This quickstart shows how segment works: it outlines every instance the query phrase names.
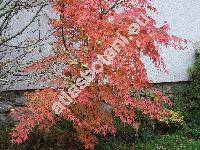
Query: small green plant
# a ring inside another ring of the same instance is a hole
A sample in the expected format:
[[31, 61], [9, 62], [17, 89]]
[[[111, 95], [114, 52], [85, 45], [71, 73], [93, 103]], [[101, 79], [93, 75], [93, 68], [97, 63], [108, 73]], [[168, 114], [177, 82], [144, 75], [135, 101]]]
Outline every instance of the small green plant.
[[160, 121], [165, 123], [168, 124], [177, 124], [180, 125], [178, 124], [183, 125], [184, 121], [183, 118], [184, 118], [179, 111], [176, 111], [170, 110], [171, 115], [169, 117], [165, 117], [160, 120]]

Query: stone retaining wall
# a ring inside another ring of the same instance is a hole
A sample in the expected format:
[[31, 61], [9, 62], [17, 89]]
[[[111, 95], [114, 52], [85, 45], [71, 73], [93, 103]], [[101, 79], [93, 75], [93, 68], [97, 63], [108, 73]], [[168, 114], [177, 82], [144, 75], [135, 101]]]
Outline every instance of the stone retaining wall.
[[[12, 119], [10, 115], [10, 112], [17, 108], [22, 107], [26, 107], [26, 101], [24, 95], [25, 92], [30, 92], [34, 90], [27, 91], [27, 90], [25, 91], [11, 91], [1, 92], [0, 95], [1, 96], [0, 103], [0, 123], [5, 123], [9, 121], [12, 121]], [[165, 94], [170, 96], [172, 93], [172, 88], [175, 86], [183, 86], [188, 82], [179, 82], [175, 83], [164, 83], [154, 84], [155, 86], [165, 93]]]

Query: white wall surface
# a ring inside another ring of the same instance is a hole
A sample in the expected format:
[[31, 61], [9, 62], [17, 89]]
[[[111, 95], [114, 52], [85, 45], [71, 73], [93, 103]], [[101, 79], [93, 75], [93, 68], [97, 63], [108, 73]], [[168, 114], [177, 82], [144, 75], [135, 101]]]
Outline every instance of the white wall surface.
[[[144, 58], [149, 77], [153, 82], [169, 82], [188, 81], [188, 76], [187, 69], [192, 65], [194, 58], [194, 54], [195, 52], [193, 43], [200, 41], [200, 0], [156, 0], [155, 5], [158, 9], [158, 14], [151, 15], [158, 21], [158, 25], [161, 25], [166, 20], [171, 26], [170, 33], [190, 40], [193, 42], [188, 45], [189, 49], [184, 51], [178, 51], [171, 48], [167, 49], [163, 47], [161, 54], [166, 64], [169, 71], [169, 74], [164, 73], [164, 71], [158, 71], [153, 65], [148, 58]], [[25, 89], [40, 88], [46, 86], [45, 84], [41, 85], [37, 84], [34, 79], [32, 81], [32, 76], [20, 77], [15, 78], [14, 76], [8, 76], [7, 80], [13, 79], [16, 81], [11, 84], [9, 83], [3, 86], [0, 90], [14, 90]], [[26, 58], [21, 62], [27, 62], [46, 56], [51, 53], [51, 47], [45, 41], [45, 45], [41, 47], [42, 53], [35, 52], [35, 53], [28, 54]], [[31, 17], [31, 12], [24, 12], [20, 18], [13, 24], [16, 30], [21, 27], [20, 23], [26, 23], [27, 18]], [[45, 35], [47, 31], [48, 21], [45, 15], [41, 15], [41, 21], [42, 25], [41, 28]], [[34, 37], [34, 35], [30, 31], [26, 31], [28, 32], [21, 38]], [[16, 53], [11, 55], [18, 55]], [[34, 24], [32, 27], [34, 28]]]
[[194, 58], [195, 51], [194, 49], [194, 45], [193, 43], [195, 43], [199, 41], [200, 41], [200, 1], [198, 0], [156, 0], [155, 5], [158, 9], [159, 14], [154, 15], [156, 14], [153, 15], [157, 21], [160, 25], [165, 21], [170, 22], [168, 23], [172, 26], [171, 27], [170, 33], [187, 39], [193, 41], [191, 42], [194, 42], [189, 44], [188, 45], [189, 49], [185, 51], [178, 51], [171, 48], [167, 49], [166, 48], [162, 48], [162, 50], [161, 54], [164, 59], [164, 61], [166, 64], [169, 71], [169, 74], [164, 73], [164, 71], [161, 72], [156, 70], [156, 69], [148, 59], [146, 61], [146, 66], [148, 69], [149, 78], [153, 80], [155, 82], [168, 82], [187, 81], [188, 79], [188, 75], [187, 71], [190, 66], [192, 65]]

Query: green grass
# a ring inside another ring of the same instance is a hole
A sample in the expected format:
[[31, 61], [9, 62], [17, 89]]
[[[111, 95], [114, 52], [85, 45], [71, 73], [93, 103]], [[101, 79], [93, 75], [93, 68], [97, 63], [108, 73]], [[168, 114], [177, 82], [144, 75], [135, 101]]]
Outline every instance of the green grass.
[[97, 145], [95, 149], [98, 150], [200, 150], [200, 140], [189, 139], [181, 135], [164, 135], [166, 136], [162, 136], [155, 138], [157, 139], [152, 139], [148, 141], [144, 142], [140, 141], [141, 142], [134, 143], [134, 141], [131, 143], [127, 143], [119, 138], [116, 138], [112, 137], [104, 142], [103, 144], [101, 141], [101, 143]]
[[165, 150], [200, 150], [200, 140], [197, 140], [189, 139], [181, 135], [167, 135], [165, 136], [161, 136], [159, 139], [159, 137], [154, 140], [151, 140], [145, 143], [138, 143], [134, 146], [135, 148], [135, 150], [158, 150], [156, 149]]

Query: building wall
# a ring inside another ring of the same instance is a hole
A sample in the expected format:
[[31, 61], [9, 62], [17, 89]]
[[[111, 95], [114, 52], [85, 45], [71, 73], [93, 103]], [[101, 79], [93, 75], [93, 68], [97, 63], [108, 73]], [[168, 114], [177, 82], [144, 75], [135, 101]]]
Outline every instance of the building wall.
[[190, 66], [192, 65], [194, 57], [195, 49], [193, 43], [200, 41], [200, 1], [198, 0], [163, 0], [156, 0], [155, 2], [155, 6], [157, 6], [159, 14], [154, 16], [158, 22], [158, 24], [162, 24], [162, 22], [166, 20], [166, 21], [170, 23], [171, 27], [171, 29], [170, 33], [188, 39], [192, 41], [192, 43], [188, 44], [189, 49], [185, 51], [177, 51], [171, 48], [165, 49], [167, 48], [162, 48], [162, 51], [163, 50], [161, 54], [163, 57], [169, 71], [169, 74], [165, 74], [162, 70], [162, 72], [156, 71], [155, 67], [153, 67], [151, 62], [147, 61], [146, 65], [148, 69], [149, 77], [155, 82], [168, 82], [187, 81], [188, 79], [188, 75], [187, 71]]
[[[188, 44], [189, 49], [184, 51], [178, 51], [171, 48], [166, 49], [163, 46], [161, 54], [166, 64], [168, 71], [169, 69], [169, 74], [167, 74], [163, 71], [158, 71], [153, 65], [149, 59], [144, 57], [144, 61], [148, 72], [149, 78], [155, 83], [167, 82], [171, 82], [188, 81], [188, 76], [187, 69], [192, 65], [195, 51], [194, 47], [194, 43], [200, 41], [200, 0], [167, 0], [169, 1], [163, 0], [156, 0], [154, 4], [158, 9], [159, 14], [150, 14], [158, 21], [158, 25], [162, 25], [163, 22], [166, 21], [171, 25], [170, 33], [191, 40], [192, 42]], [[30, 89], [41, 88], [47, 86], [46, 84], [39, 84], [35, 81], [37, 80], [37, 76], [33, 75], [27, 76], [17, 76], [11, 75], [7, 77], [8, 83], [3, 86], [0, 90], [17, 90]], [[26, 63], [40, 58], [46, 56], [51, 53], [51, 48], [48, 44], [50, 39], [52, 40], [52, 38], [47, 38], [44, 45], [39, 48], [35, 48], [34, 52], [27, 54], [25, 58], [20, 62]], [[15, 30], [19, 29], [21, 25], [27, 22], [28, 18], [31, 16], [31, 12], [22, 12], [21, 16], [13, 23], [13, 32], [17, 32]], [[41, 15], [41, 21], [40, 19], [41, 24], [39, 28], [44, 35], [48, 30], [48, 20], [46, 15]], [[30, 32], [37, 26], [33, 24], [28, 30], [25, 35], [21, 36], [20, 38], [24, 38], [38, 36]], [[11, 57], [15, 57], [19, 53], [13, 53]], [[48, 6], [44, 11], [45, 12], [49, 10]], [[12, 83], [8, 82], [12, 80], [16, 81]], [[43, 50], [38, 53], [37, 49]], [[16, 40], [12, 42], [17, 42]]]

